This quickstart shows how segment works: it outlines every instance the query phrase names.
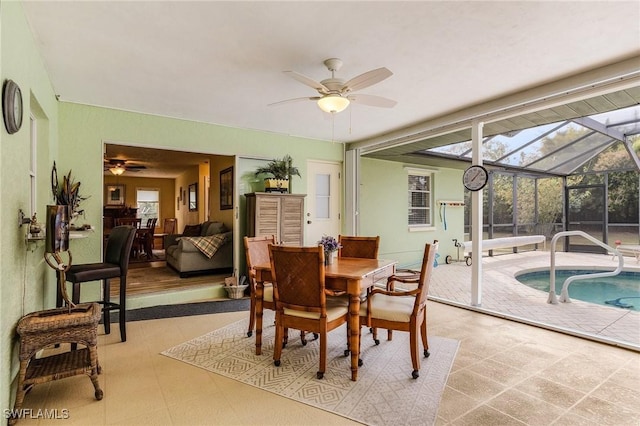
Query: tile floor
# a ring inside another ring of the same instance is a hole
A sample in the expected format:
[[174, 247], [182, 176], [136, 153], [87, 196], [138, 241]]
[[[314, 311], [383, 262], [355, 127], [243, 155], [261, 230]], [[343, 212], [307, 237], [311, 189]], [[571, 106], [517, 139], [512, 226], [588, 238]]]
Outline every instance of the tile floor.
[[[555, 330], [568, 330], [584, 336], [640, 351], [640, 312], [589, 303], [574, 299], [569, 303], [547, 304], [548, 294], [531, 288], [518, 282], [515, 277], [520, 272], [550, 268], [550, 253], [546, 251], [531, 251], [516, 254], [509, 254], [483, 258], [483, 269], [482, 297], [480, 309], [501, 316], [509, 316], [528, 322], [535, 321]], [[439, 300], [444, 300], [469, 307], [471, 301], [471, 268], [464, 263], [440, 264], [434, 271], [429, 291], [430, 297]], [[556, 267], [569, 269], [600, 268], [615, 269], [618, 264], [611, 256], [592, 254], [558, 252], [556, 256]], [[625, 257], [625, 270], [640, 272], [640, 265], [633, 257]], [[579, 285], [578, 281], [571, 285]]]
[[[459, 339], [461, 344], [444, 393], [438, 414], [437, 425], [640, 425], [640, 356], [637, 352], [575, 337], [435, 302], [429, 302], [428, 321], [431, 334]], [[52, 410], [67, 420], [23, 419], [17, 424], [140, 425], [339, 425], [355, 423], [336, 415], [283, 398], [168, 358], [158, 354], [163, 350], [245, 317], [246, 311], [128, 323], [128, 341], [121, 344], [117, 331], [99, 337], [99, 355], [103, 371], [99, 379], [105, 394], [103, 401], [94, 401], [90, 379], [79, 376], [37, 386], [26, 396], [24, 408]]]
[[[640, 425], [640, 356], [638, 352], [436, 302], [429, 301], [429, 334], [459, 339], [461, 343], [438, 412], [437, 425]], [[32, 409], [33, 418], [20, 420], [17, 424], [141, 425], [339, 425], [355, 423], [333, 414], [286, 399], [162, 356], [163, 350], [245, 317], [247, 311], [134, 322], [127, 323], [127, 343], [120, 343], [117, 327], [110, 335], [100, 335], [98, 350], [103, 371], [99, 380], [105, 394], [103, 401], [94, 401], [91, 381], [85, 377], [75, 377], [37, 386], [26, 396], [24, 409]], [[432, 286], [451, 290], [453, 296], [464, 298], [469, 286], [459, 285], [470, 268], [460, 264], [436, 269]], [[509, 275], [502, 256], [487, 262], [485, 290], [492, 288], [492, 277]], [[488, 291], [482, 305], [511, 306], [509, 295], [500, 298]], [[35, 415], [42, 409], [69, 419], [45, 420]], [[500, 280], [495, 288], [499, 295], [514, 285]], [[540, 307], [536, 301], [531, 304], [533, 312], [549, 309], [545, 301]], [[496, 264], [492, 273], [490, 263]]]

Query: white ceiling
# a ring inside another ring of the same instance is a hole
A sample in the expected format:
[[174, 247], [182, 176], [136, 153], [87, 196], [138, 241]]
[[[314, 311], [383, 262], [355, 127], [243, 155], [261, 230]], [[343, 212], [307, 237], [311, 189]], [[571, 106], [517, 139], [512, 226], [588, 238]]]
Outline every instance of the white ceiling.
[[[519, 2], [316, 2], [118, 1], [24, 1], [24, 8], [59, 100], [160, 115], [223, 125], [313, 138], [348, 142], [362, 140], [485, 101], [640, 54], [640, 2], [535, 1]], [[316, 95], [315, 91], [282, 73], [291, 69], [319, 81], [330, 76], [322, 61], [333, 56], [345, 62], [337, 76], [347, 79], [374, 68], [388, 67], [395, 75], [361, 92], [393, 99], [399, 103], [392, 109], [353, 105], [335, 117], [335, 128], [312, 101], [268, 107], [270, 103], [292, 98]]]

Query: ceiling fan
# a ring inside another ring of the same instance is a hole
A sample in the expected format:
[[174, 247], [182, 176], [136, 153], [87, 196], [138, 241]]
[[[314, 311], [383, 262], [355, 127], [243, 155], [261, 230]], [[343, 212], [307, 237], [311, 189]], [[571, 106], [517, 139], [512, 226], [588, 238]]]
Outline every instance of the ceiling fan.
[[117, 176], [122, 175], [126, 171], [137, 172], [143, 169], [146, 169], [146, 166], [142, 165], [132, 164], [130, 160], [118, 159], [116, 158], [110, 159], [104, 158], [104, 166], [105, 170], [109, 170], [113, 174]]
[[270, 106], [306, 100], [316, 101], [320, 109], [329, 113], [338, 113], [347, 108], [351, 102], [377, 107], [391, 108], [396, 105], [397, 101], [378, 96], [352, 93], [374, 85], [393, 75], [391, 71], [384, 67], [372, 70], [359, 75], [347, 81], [343, 79], [335, 77], [335, 72], [339, 70], [343, 64], [342, 60], [335, 58], [331, 58], [324, 61], [324, 65], [331, 71], [331, 77], [318, 82], [306, 76], [294, 71], [283, 71], [296, 80], [316, 90], [320, 96], [295, 98], [268, 104]]

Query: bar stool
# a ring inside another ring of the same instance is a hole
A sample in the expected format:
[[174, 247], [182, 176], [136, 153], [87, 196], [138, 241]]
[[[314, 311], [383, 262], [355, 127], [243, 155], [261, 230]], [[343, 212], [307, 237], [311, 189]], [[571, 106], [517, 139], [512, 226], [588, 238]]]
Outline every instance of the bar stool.
[[[96, 302], [103, 305], [103, 321], [106, 334], [110, 334], [110, 310], [119, 310], [119, 321], [121, 338], [122, 342], [126, 341], [126, 279], [131, 251], [136, 233], [136, 228], [127, 225], [114, 227], [110, 233], [105, 251], [104, 262], [73, 265], [66, 271], [66, 280], [73, 283], [72, 302], [76, 305], [80, 300], [80, 284], [85, 282], [103, 280], [103, 291], [102, 300]], [[110, 302], [110, 289], [109, 280], [116, 277], [120, 279], [119, 303]]]

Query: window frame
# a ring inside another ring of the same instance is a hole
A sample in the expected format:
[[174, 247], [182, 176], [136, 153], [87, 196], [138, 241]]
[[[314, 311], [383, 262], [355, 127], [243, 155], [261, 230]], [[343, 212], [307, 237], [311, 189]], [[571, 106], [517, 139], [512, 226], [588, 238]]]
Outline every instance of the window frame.
[[[436, 229], [434, 223], [434, 170], [427, 169], [409, 168], [405, 168], [407, 175], [407, 223], [409, 232], [432, 231]], [[411, 177], [427, 177], [429, 180], [428, 187], [428, 191], [412, 191], [409, 186]], [[409, 223], [409, 217], [412, 210], [417, 208], [423, 208], [427, 211], [425, 223], [413, 224]], [[414, 206], [412, 203], [412, 199], [411, 194], [415, 192], [418, 193], [427, 193], [428, 206]]]
[[[138, 194], [140, 191], [157, 192], [158, 198], [156, 202], [157, 206], [157, 217], [156, 228], [160, 224], [162, 219], [160, 216], [161, 196], [161, 192], [160, 188], [142, 187], [136, 187], [136, 208], [137, 206], [136, 217], [142, 219], [144, 224], [148, 218], [142, 217], [143, 214], [140, 207], [138, 198]], [[148, 203], [154, 203], [149, 201], [142, 201]]]

